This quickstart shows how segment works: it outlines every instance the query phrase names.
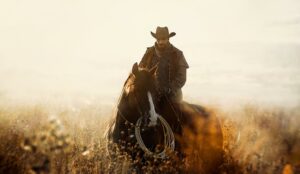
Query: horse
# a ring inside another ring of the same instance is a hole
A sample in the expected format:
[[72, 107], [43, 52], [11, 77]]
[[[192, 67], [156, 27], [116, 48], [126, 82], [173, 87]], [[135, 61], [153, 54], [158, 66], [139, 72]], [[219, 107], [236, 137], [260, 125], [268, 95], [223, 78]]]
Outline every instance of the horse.
[[188, 103], [184, 101], [178, 102], [172, 101], [167, 95], [159, 93], [156, 89], [155, 68], [149, 70], [140, 68], [136, 62], [132, 68], [131, 73], [123, 85], [123, 89], [118, 102], [117, 110], [112, 123], [109, 128], [107, 136], [109, 142], [116, 144], [119, 150], [128, 154], [133, 159], [142, 159], [145, 157], [153, 156], [157, 158], [168, 158], [168, 152], [176, 152], [177, 159], [181, 159], [188, 166], [184, 169], [190, 173], [218, 173], [218, 169], [221, 165], [223, 161], [223, 136], [220, 122], [215, 114], [202, 106]]

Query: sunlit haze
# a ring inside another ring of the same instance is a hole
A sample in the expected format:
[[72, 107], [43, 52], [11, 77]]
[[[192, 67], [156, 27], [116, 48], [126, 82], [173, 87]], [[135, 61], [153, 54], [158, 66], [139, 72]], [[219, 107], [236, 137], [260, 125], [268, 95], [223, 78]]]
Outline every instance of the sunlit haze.
[[122, 86], [135, 62], [139, 62], [147, 47], [152, 46], [155, 41], [149, 31], [155, 31], [157, 26], [168, 26], [169, 30], [178, 34], [170, 39], [173, 45], [182, 50], [190, 66], [187, 75], [187, 81], [183, 89], [184, 99], [191, 102], [225, 105], [231, 105], [239, 102], [244, 103], [249, 102], [283, 106], [294, 106], [300, 104], [300, 0], [262, 0], [199, 1], [193, 0], [141, 1], [137, 0], [123, 1], [113, 0], [109, 1], [97, 0], [90, 1], [76, 0], [53, 0], [49, 1], [33, 0], [22, 1], [20, 0], [0, 1], [0, 97], [15, 102], [39, 102], [43, 101], [56, 102], [98, 102], [111, 105], [117, 102]]

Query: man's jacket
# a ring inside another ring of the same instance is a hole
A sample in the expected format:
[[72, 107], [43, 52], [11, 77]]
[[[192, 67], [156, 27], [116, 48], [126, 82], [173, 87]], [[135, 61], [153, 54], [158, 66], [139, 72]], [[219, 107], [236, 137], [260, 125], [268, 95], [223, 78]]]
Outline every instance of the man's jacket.
[[157, 68], [155, 75], [157, 83], [157, 87], [159, 91], [168, 95], [172, 99], [179, 102], [182, 98], [182, 93], [181, 89], [184, 85], [186, 81], [186, 70], [189, 66], [186, 61], [182, 51], [178, 49], [171, 44], [163, 51], [159, 50], [156, 44], [154, 46], [146, 48], [147, 50], [139, 64], [139, 67], [150, 69], [156, 66]]

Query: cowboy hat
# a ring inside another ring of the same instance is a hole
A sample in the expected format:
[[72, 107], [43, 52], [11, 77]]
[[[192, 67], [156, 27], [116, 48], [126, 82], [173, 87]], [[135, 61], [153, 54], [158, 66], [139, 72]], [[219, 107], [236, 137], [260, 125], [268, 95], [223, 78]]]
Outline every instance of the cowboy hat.
[[159, 27], [159, 25], [156, 29], [156, 33], [153, 33], [151, 30], [151, 34], [154, 38], [159, 39], [163, 39], [172, 37], [176, 35], [176, 33], [174, 32], [169, 33], [168, 27]]

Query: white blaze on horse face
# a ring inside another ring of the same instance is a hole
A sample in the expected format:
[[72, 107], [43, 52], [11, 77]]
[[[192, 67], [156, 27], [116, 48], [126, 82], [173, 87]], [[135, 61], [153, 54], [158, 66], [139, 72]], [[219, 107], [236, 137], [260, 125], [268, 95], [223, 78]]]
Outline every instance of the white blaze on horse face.
[[148, 97], [150, 105], [149, 116], [150, 114], [150, 122], [148, 126], [155, 126], [157, 123], [157, 117], [158, 117], [156, 112], [155, 109], [152, 97], [150, 92], [147, 92]]

